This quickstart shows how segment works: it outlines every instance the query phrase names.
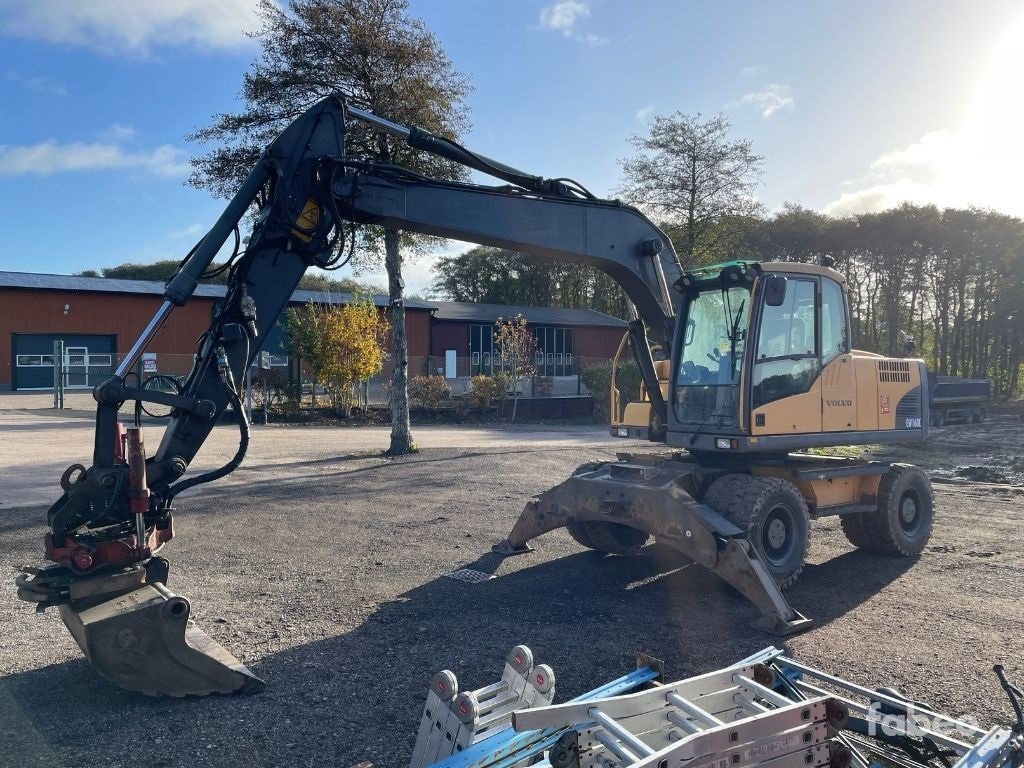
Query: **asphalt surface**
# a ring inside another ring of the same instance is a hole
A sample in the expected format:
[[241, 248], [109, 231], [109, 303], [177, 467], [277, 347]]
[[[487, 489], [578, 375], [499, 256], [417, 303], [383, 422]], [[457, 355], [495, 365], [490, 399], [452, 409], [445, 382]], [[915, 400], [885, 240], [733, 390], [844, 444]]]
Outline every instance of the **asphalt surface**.
[[[257, 431], [248, 462], [226, 482], [212, 484], [179, 502], [175, 540], [165, 550], [172, 563], [171, 588], [190, 599], [197, 622], [268, 682], [266, 691], [253, 696], [173, 700], [150, 699], [115, 688], [94, 674], [54, 612], [39, 616], [0, 584], [0, 766], [350, 766], [366, 759], [381, 767], [407, 765], [431, 674], [452, 668], [467, 689], [495, 681], [508, 648], [524, 642], [556, 672], [559, 702], [630, 670], [636, 649], [665, 659], [670, 677], [682, 677], [721, 666], [779, 641], [747, 628], [757, 613], [727, 585], [663, 547], [649, 545], [640, 556], [616, 559], [583, 549], [560, 530], [539, 538], [537, 553], [501, 561], [489, 553], [532, 495], [562, 481], [583, 461], [612, 458], [625, 444], [608, 439], [602, 429], [418, 429], [421, 454], [392, 460], [373, 454], [383, 446], [381, 430], [275, 427]], [[919, 559], [899, 560], [858, 552], [846, 542], [835, 519], [815, 523], [808, 567], [787, 598], [817, 626], [786, 645], [797, 658], [865, 684], [894, 686], [940, 709], [988, 724], [1009, 719], [1009, 707], [990, 670], [999, 661], [1020, 682], [1024, 677], [1020, 488], [966, 482], [936, 485], [937, 523], [930, 546]], [[63, 466], [87, 456], [92, 436], [88, 421], [7, 411], [0, 418], [0, 553], [9, 564], [38, 562], [46, 509]], [[233, 450], [232, 432], [219, 429], [200, 457], [211, 467]], [[473, 585], [442, 576], [461, 566], [495, 573], [497, 578]], [[956, 440], [969, 445], [972, 428], [963, 427]], [[1005, 431], [1021, 440], [1019, 421]], [[1020, 443], [1005, 449], [1024, 455]]]

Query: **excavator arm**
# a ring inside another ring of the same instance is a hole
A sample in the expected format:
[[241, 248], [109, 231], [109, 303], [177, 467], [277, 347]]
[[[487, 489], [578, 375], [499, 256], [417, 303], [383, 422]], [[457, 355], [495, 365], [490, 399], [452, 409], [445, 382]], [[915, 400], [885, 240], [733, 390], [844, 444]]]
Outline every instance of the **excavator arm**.
[[[607, 272], [624, 288], [636, 311], [630, 326], [631, 344], [651, 399], [656, 422], [652, 440], [662, 436], [667, 414], [650, 349], [669, 349], [675, 323], [670, 287], [682, 273], [669, 239], [639, 211], [617, 202], [597, 199], [574, 183], [529, 175], [421, 130], [397, 125], [329, 96], [302, 114], [269, 146], [217, 221], [168, 282], [163, 303], [111, 379], [96, 387], [97, 415], [92, 467], [72, 466], [60, 481], [65, 493], [49, 510], [45, 557], [54, 565], [25, 569], [17, 581], [19, 596], [44, 608], [57, 605], [67, 626], [100, 673], [123, 686], [148, 693], [182, 695], [257, 689], [262, 683], [224, 649], [188, 623], [189, 602], [166, 589], [168, 563], [156, 554], [172, 536], [173, 501], [183, 490], [227, 475], [242, 462], [250, 436], [240, 398], [240, 384], [307, 268], [335, 265], [354, 226], [376, 225], [509, 248], [547, 258], [588, 264]], [[210, 326], [198, 341], [195, 365], [178, 394], [152, 392], [132, 383], [132, 367], [175, 307], [186, 303], [231, 235], [236, 236], [225, 299], [216, 307]], [[355, 118], [399, 137], [413, 147], [436, 154], [507, 182], [502, 186], [455, 183], [424, 177], [399, 166], [359, 162], [345, 155], [346, 121]], [[221, 469], [187, 477], [188, 467], [227, 407], [241, 432], [237, 453]], [[174, 409], [156, 454], [147, 459], [138, 423], [125, 433], [118, 420], [119, 409], [128, 401], [161, 403]], [[255, 203], [257, 215], [247, 247], [239, 252], [238, 228]]]

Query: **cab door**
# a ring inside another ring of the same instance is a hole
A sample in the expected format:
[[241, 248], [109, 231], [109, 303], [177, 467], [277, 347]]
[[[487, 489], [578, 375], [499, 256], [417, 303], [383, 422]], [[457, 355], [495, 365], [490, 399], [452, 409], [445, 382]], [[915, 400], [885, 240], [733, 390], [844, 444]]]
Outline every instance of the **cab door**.
[[750, 391], [751, 397], [751, 436], [783, 435], [822, 432], [821, 360], [818, 342], [817, 301], [817, 281], [816, 277], [787, 275], [785, 297], [779, 306], [771, 306], [761, 301]]
[[821, 378], [821, 398], [822, 432], [852, 431], [857, 429], [856, 380], [853, 361], [850, 349], [847, 303], [839, 284], [824, 275], [820, 280], [819, 335], [821, 340], [822, 371]]

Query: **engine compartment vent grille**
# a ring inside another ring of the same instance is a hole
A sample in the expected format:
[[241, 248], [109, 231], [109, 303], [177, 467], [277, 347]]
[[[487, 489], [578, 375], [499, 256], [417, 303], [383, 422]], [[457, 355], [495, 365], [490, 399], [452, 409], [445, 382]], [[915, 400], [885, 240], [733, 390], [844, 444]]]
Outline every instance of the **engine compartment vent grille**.
[[910, 363], [906, 361], [886, 360], [878, 361], [878, 369], [879, 381], [885, 383], [908, 383], [911, 381], [910, 374]]

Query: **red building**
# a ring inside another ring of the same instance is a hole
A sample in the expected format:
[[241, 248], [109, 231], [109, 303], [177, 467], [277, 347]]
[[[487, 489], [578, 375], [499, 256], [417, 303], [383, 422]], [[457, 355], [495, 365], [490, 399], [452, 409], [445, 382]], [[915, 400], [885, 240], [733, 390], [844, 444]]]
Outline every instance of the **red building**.
[[[52, 389], [54, 341], [64, 341], [69, 388], [90, 388], [110, 375], [120, 355], [128, 351], [161, 302], [164, 285], [158, 282], [12, 272], [0, 272], [0, 390]], [[494, 365], [492, 331], [495, 321], [522, 313], [533, 329], [538, 343], [538, 376], [571, 375], [578, 358], [611, 358], [627, 325], [624, 321], [592, 311], [437, 302], [410, 299], [405, 301], [411, 375], [441, 370], [453, 376], [492, 371]], [[175, 310], [147, 349], [159, 358], [162, 372], [183, 373], [190, 369], [196, 341], [209, 323], [214, 302], [224, 296], [224, 286], [202, 285], [186, 305]], [[348, 302], [351, 295], [300, 290], [293, 293], [292, 304]], [[264, 348], [272, 354], [273, 365], [289, 365], [280, 347], [280, 330], [272, 332]], [[383, 313], [388, 309], [387, 296], [372, 297]], [[449, 359], [457, 360], [457, 370], [444, 367]]]

